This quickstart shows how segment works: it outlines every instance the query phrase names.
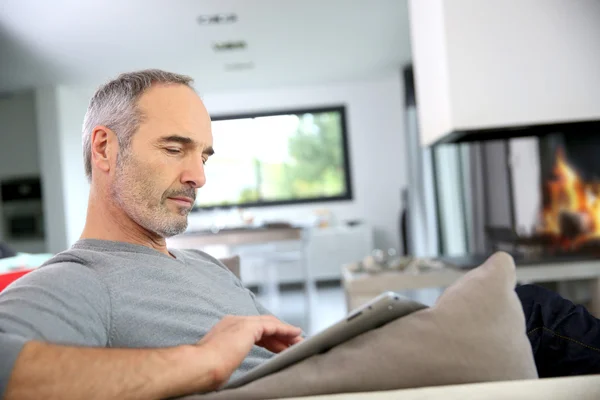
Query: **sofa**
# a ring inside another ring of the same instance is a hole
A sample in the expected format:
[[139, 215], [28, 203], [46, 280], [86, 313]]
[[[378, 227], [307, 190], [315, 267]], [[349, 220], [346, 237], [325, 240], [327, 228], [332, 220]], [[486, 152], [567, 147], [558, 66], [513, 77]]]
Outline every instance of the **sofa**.
[[[514, 293], [515, 267], [511, 257], [504, 253], [498, 253], [481, 266], [446, 290], [432, 309], [420, 311], [356, 338], [322, 355], [315, 356], [298, 364], [237, 389], [198, 396], [190, 396], [185, 399], [227, 400], [274, 399], [280, 398], [313, 400], [364, 399], [380, 400], [395, 399], [410, 400], [433, 399], [581, 399], [600, 400], [600, 375], [577, 376], [546, 379], [538, 379], [530, 344], [524, 332], [521, 304]], [[392, 343], [398, 343], [398, 337], [405, 338], [411, 345], [401, 344], [386, 351], [382, 344], [389, 346], [390, 340], [385, 338], [391, 334], [397, 336]], [[239, 273], [239, 258], [223, 261], [233, 271]], [[446, 332], [432, 332], [431, 326], [447, 326]], [[376, 355], [366, 354], [365, 349], [370, 350]], [[472, 322], [478, 320], [485, 323], [477, 325]], [[397, 368], [389, 374], [390, 365]], [[456, 309], [464, 310], [471, 309], [457, 314]], [[444, 347], [453, 348], [444, 352]], [[432, 348], [432, 354], [426, 354]], [[365, 381], [356, 383], [365, 377]]]
[[[454, 400], [462, 400], [475, 399], [490, 400], [511, 399], [515, 400], [548, 399], [562, 399], [595, 400], [600, 399], [600, 375], [591, 375], [587, 376], [581, 376], [546, 379], [519, 379], [509, 378], [512, 380], [461, 384], [429, 386], [394, 390], [384, 390], [354, 391], [350, 393], [344, 393], [295, 397], [284, 397], [288, 399], [319, 400], [389, 400], [393, 399], [412, 400], [437, 399]], [[235, 275], [239, 276], [240, 262], [238, 256], [221, 260]], [[220, 398], [238, 398], [226, 392], [220, 392], [215, 395]], [[252, 398], [247, 397], [242, 387], [242, 398]], [[189, 396], [189, 398], [203, 398], [206, 396]], [[16, 278], [20, 275], [11, 275], [11, 278]], [[208, 398], [212, 397], [209, 393]]]
[[583, 376], [499, 382], [492, 382], [454, 385], [385, 391], [365, 392], [290, 398], [288, 400], [408, 400], [428, 400], [433, 399], [456, 400], [507, 400], [532, 400], [537, 399], [552, 400], [556, 399], [583, 400], [600, 400], [600, 375]]

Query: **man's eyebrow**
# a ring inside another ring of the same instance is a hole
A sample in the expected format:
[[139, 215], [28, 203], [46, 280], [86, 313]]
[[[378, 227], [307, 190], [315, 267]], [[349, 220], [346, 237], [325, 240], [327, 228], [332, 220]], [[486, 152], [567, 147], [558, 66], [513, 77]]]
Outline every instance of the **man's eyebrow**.
[[167, 136], [164, 136], [160, 138], [159, 137], [159, 142], [164, 143], [171, 142], [175, 142], [188, 145], [191, 144], [195, 144], [194, 140], [188, 137], [177, 135], [171, 135]]

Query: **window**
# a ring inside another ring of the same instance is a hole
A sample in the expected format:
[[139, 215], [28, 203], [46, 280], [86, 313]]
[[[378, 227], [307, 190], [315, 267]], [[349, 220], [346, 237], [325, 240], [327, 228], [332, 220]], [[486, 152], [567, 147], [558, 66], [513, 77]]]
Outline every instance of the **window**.
[[344, 107], [327, 108], [220, 117], [214, 117], [212, 125], [215, 153], [206, 166], [207, 183], [198, 193], [196, 204], [197, 208], [233, 207], [249, 207], [352, 199]]

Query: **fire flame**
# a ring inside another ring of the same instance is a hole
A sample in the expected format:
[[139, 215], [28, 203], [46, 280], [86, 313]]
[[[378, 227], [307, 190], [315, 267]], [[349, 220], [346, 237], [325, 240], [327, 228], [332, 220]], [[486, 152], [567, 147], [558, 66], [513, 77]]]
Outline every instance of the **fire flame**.
[[[572, 167], [568, 164], [563, 149], [558, 149], [553, 171], [556, 179], [547, 182], [549, 199], [548, 204], [542, 211], [541, 226], [540, 232], [555, 235], [560, 238], [562, 248], [575, 249], [592, 238], [600, 238], [600, 195], [597, 184], [584, 182]], [[564, 234], [561, 219], [566, 212], [578, 219], [581, 226], [581, 231], [576, 237], [566, 238]]]

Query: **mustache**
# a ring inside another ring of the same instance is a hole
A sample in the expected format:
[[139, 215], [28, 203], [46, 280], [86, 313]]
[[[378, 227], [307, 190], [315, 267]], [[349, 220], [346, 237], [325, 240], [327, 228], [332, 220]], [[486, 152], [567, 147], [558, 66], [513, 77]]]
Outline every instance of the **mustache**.
[[164, 200], [170, 197], [186, 197], [192, 199], [194, 202], [196, 199], [196, 190], [192, 188], [187, 188], [189, 189], [170, 190], [165, 192], [163, 196], [163, 200]]

